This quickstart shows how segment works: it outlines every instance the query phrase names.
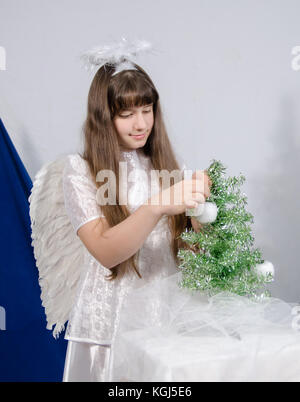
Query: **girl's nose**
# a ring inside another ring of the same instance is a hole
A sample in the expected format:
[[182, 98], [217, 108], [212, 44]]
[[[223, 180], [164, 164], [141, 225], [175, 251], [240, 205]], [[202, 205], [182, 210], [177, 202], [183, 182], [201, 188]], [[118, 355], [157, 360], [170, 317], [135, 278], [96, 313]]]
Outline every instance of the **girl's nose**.
[[143, 115], [138, 113], [136, 116], [134, 123], [134, 128], [137, 130], [146, 129], [147, 125], [145, 119]]

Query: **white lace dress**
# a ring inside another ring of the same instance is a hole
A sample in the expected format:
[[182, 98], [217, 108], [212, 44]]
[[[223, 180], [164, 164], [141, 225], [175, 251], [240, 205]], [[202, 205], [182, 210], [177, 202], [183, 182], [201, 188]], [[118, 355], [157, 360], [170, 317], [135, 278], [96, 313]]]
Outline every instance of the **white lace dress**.
[[[65, 336], [68, 342], [63, 381], [107, 381], [111, 356], [111, 345], [114, 339], [120, 318], [120, 311], [126, 297], [133, 290], [145, 285], [155, 279], [162, 279], [176, 273], [178, 269], [171, 250], [171, 238], [167, 220], [167, 216], [163, 216], [148, 237], [140, 250], [138, 265], [142, 280], [134, 273], [126, 276], [120, 280], [107, 281], [105, 277], [111, 272], [102, 265], [85, 249], [84, 269], [80, 279], [76, 301], [70, 316]], [[63, 174], [63, 183], [65, 206], [67, 214], [76, 233], [82, 225], [98, 217], [104, 217], [99, 206], [96, 201], [96, 187], [92, 180], [87, 163], [77, 154], [68, 155]], [[150, 169], [152, 169], [150, 158], [144, 155], [141, 150], [134, 150], [129, 152], [122, 152], [122, 162], [126, 162], [128, 181], [124, 179], [121, 184], [125, 190], [127, 184], [128, 207], [132, 214], [144, 201], [150, 197], [150, 187], [151, 182]], [[155, 184], [158, 192], [158, 183]], [[123, 379], [126, 380], [126, 372]]]

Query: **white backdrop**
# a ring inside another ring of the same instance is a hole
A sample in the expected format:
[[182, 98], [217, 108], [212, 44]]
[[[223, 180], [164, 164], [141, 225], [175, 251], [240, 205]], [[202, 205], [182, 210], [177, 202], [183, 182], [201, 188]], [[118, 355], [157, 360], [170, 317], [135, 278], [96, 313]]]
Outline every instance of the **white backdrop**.
[[[245, 174], [247, 180], [242, 189], [248, 195], [248, 209], [254, 216], [255, 246], [262, 250], [264, 258], [273, 262], [276, 270], [276, 280], [270, 287], [273, 296], [294, 302], [300, 301], [300, 266], [298, 262], [300, 185], [298, 174], [300, 166], [300, 113], [300, 70], [291, 49], [300, 45], [300, 0], [189, 0], [185, 2], [177, 0], [116, 0], [112, 2], [91, 0], [0, 0], [0, 96], [0, 115], [32, 179], [42, 165], [62, 154], [81, 150], [82, 144], [81, 128], [86, 112], [87, 95], [92, 76], [81, 67], [78, 56], [84, 50], [125, 37], [148, 39], [158, 50], [158, 54], [141, 56], [139, 63], [150, 75], [159, 91], [169, 135], [177, 152], [191, 169], [207, 168], [212, 159], [220, 159], [227, 166], [229, 175]], [[6, 57], [4, 67], [3, 53]]]

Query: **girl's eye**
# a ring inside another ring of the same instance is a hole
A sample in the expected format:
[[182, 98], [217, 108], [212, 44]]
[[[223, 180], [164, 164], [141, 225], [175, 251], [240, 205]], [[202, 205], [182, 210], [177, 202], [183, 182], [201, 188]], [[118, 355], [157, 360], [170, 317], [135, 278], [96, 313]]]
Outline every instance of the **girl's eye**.
[[121, 115], [119, 116], [125, 118], [131, 116], [133, 114], [128, 114], [130, 115]]
[[[131, 114], [125, 115], [120, 115], [120, 117], [125, 118], [132, 116], [132, 112]], [[153, 110], [151, 109], [147, 110], [145, 110], [144, 113], [149, 113]]]

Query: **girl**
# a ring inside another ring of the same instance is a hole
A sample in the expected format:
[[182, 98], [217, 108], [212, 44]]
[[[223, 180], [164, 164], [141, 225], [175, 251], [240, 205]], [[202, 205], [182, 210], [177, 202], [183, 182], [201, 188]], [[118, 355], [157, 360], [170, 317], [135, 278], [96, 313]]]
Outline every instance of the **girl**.
[[[179, 247], [184, 247], [178, 236], [188, 228], [200, 229], [196, 221], [186, 216], [185, 209], [194, 207], [210, 195], [208, 176], [204, 173], [190, 180], [183, 180], [182, 173], [180, 179], [163, 189], [157, 179], [158, 191], [153, 195], [150, 171], [166, 169], [169, 173], [180, 168], [168, 137], [163, 120], [158, 92], [147, 73], [135, 63], [128, 65], [122, 69], [118, 63], [106, 63], [97, 70], [89, 91], [87, 115], [84, 127], [84, 150], [82, 155], [76, 154], [67, 156], [62, 177], [65, 208], [74, 230], [85, 248], [84, 267], [77, 290], [76, 298], [71, 310], [65, 337], [68, 343], [63, 381], [107, 381], [111, 347], [116, 332], [124, 299], [131, 291], [155, 279], [163, 278], [177, 271], [177, 254]], [[116, 205], [99, 205], [97, 192], [105, 182], [96, 180], [97, 173], [105, 170], [113, 172], [116, 179]], [[127, 188], [128, 206], [120, 203], [120, 192]], [[126, 162], [127, 174], [125, 180], [119, 169], [119, 162]], [[172, 195], [169, 203], [163, 202], [168, 194]], [[182, 194], [183, 183], [186, 189]]]
[[[65, 337], [68, 341], [63, 381], [98, 381], [138, 379], [165, 381], [177, 373], [180, 381], [215, 380], [265, 378], [272, 367], [270, 378], [299, 378], [297, 362], [294, 356], [300, 338], [290, 330], [290, 307], [276, 299], [254, 304], [246, 298], [220, 295], [202, 303], [201, 295], [182, 292], [174, 281], [179, 273], [177, 255], [179, 248], [186, 247], [179, 237], [182, 232], [192, 227], [197, 231], [201, 229], [196, 220], [186, 215], [186, 209], [194, 207], [210, 196], [211, 181], [204, 172], [195, 172], [191, 180], [184, 180], [164, 126], [158, 93], [152, 81], [143, 69], [130, 61], [130, 54], [117, 47], [106, 60], [97, 71], [89, 90], [87, 115], [84, 127], [85, 140], [83, 154], [72, 154], [45, 166], [36, 176], [29, 199], [33, 243], [49, 330], [55, 324], [54, 335], [58, 334], [68, 320]], [[181, 172], [167, 185], [162, 185], [154, 170], [159, 172]], [[170, 354], [170, 349], [185, 356], [184, 370], [178, 372], [178, 359]], [[130, 341], [141, 349], [125, 350]], [[109, 172], [108, 179], [115, 178], [105, 183], [102, 172]], [[159, 362], [158, 350], [168, 362]], [[102, 49], [97, 55], [103, 61]], [[148, 344], [147, 355], [142, 347]], [[184, 337], [190, 330], [192, 338]], [[145, 356], [150, 360], [150, 364], [145, 364]], [[104, 201], [108, 194], [109, 202]]]

